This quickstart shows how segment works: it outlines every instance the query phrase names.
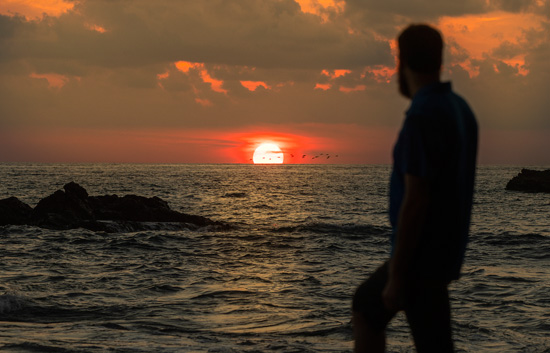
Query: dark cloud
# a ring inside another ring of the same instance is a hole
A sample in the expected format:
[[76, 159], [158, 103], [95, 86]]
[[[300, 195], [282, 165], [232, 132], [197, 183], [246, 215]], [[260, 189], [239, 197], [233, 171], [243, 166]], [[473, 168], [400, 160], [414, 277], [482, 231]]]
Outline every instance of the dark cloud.
[[518, 44], [514, 44], [509, 41], [504, 41], [496, 48], [492, 51], [492, 54], [498, 57], [505, 59], [513, 58], [514, 57], [525, 52], [525, 51], [522, 45]]
[[21, 17], [16, 17], [1, 15], [0, 13], [0, 41], [4, 41], [14, 36], [15, 32], [15, 28], [22, 23], [26, 21]]
[[491, 0], [491, 6], [497, 9], [509, 12], [520, 12], [530, 10], [538, 7], [537, 0]]
[[550, 19], [550, 0], [490, 0], [489, 2], [488, 9], [491, 10], [503, 11], [511, 13], [531, 13], [539, 15]]
[[[544, 71], [535, 66], [541, 64], [532, 62], [528, 67], [532, 71], [526, 76], [519, 74], [518, 67], [496, 59], [486, 59], [484, 60], [473, 60], [473, 65], [479, 70], [479, 74], [473, 78], [459, 66], [453, 66], [451, 77], [459, 93], [463, 94], [469, 100], [477, 115], [481, 126], [486, 129], [532, 130], [541, 129], [550, 129], [550, 120], [547, 115], [550, 110], [550, 101], [543, 98], [544, 92], [548, 92], [550, 77], [548, 70]], [[541, 49], [537, 55], [550, 55], [550, 51]]]
[[[23, 58], [36, 60], [53, 59], [64, 61], [77, 60], [80, 64], [107, 67], [138, 66], [181, 60], [247, 66], [275, 68], [324, 68], [355, 67], [387, 63], [391, 60], [390, 50], [386, 42], [376, 40], [372, 34], [351, 35], [344, 24], [336, 25], [323, 24], [316, 16], [302, 13], [294, 1], [269, 1], [245, 0], [237, 2], [217, 1], [198, 2], [194, 1], [143, 1], [91, 1], [83, 2], [71, 11], [57, 18], [47, 17], [39, 21], [26, 22], [18, 18], [2, 18], [0, 26], [10, 29], [4, 33], [11, 33], [12, 43], [3, 43], [4, 50], [8, 46], [7, 59]], [[107, 31], [102, 34], [85, 26], [100, 26]], [[27, 34], [15, 38], [16, 30]]]
[[[347, 0], [346, 10], [350, 16], [359, 13], [366, 19], [375, 19], [375, 16], [383, 16], [387, 21], [388, 19], [394, 24], [399, 24], [405, 21], [434, 21], [442, 16], [455, 16], [474, 15], [496, 10], [516, 13], [519, 12], [533, 12], [550, 16], [550, 12], [543, 12], [550, 7], [550, 2], [546, 0], [541, 1], [537, 0], [465, 0], [461, 1], [451, 0], [441, 0], [437, 1], [427, 0], [412, 0], [408, 1], [396, 0], [387, 0], [383, 1], [371, 0]], [[378, 25], [383, 24], [379, 21], [373, 21]]]
[[[346, 10], [350, 15], [360, 13], [367, 19], [375, 19], [375, 16], [383, 16], [394, 24], [401, 24], [405, 21], [433, 21], [442, 16], [457, 16], [482, 13], [488, 8], [485, 0], [466, 0], [462, 1], [450, 0], [442, 0], [438, 1], [426, 0], [412, 0], [408, 1], [396, 0], [387, 0], [383, 1], [373, 0], [348, 0]], [[382, 24], [378, 21], [374, 21], [378, 25]]]
[[445, 63], [456, 62], [462, 62], [468, 59], [469, 55], [468, 51], [454, 40], [453, 38], [445, 38], [444, 59]]

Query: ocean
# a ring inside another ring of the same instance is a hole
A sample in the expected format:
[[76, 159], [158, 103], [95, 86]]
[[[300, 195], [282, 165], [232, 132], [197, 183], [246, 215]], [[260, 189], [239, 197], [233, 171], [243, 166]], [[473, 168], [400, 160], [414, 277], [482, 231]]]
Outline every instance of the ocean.
[[[94, 196], [107, 194], [157, 196], [167, 201], [173, 210], [231, 223], [232, 229], [173, 230], [152, 224], [150, 231], [109, 233], [78, 229], [59, 231], [27, 226], [0, 226], [0, 350], [4, 352], [351, 352], [353, 343], [350, 319], [351, 297], [356, 287], [388, 257], [390, 228], [387, 219], [389, 165], [302, 165], [10, 164], [0, 164], [0, 199], [15, 196], [34, 208], [38, 201], [74, 180]], [[550, 195], [505, 191], [505, 184], [522, 169], [518, 166], [479, 166], [470, 239], [462, 278], [450, 286], [456, 352], [550, 352]], [[388, 329], [388, 352], [415, 352], [404, 315], [399, 313]], [[549, 169], [546, 165], [532, 169]]]

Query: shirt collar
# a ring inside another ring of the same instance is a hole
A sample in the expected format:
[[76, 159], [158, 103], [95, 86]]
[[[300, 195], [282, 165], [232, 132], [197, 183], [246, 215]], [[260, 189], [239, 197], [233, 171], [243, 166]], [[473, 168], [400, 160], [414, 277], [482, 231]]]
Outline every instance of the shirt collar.
[[413, 110], [413, 107], [423, 100], [425, 96], [426, 97], [432, 94], [439, 93], [446, 93], [451, 91], [452, 87], [451, 82], [435, 82], [424, 86], [420, 88], [412, 98], [411, 103], [409, 107], [405, 113], [408, 114]]
[[429, 84], [422, 87], [417, 91], [413, 98], [413, 101], [426, 95], [428, 95], [432, 93], [440, 92], [441, 93], [450, 92], [452, 88], [451, 86], [451, 82], [435, 82], [430, 84]]

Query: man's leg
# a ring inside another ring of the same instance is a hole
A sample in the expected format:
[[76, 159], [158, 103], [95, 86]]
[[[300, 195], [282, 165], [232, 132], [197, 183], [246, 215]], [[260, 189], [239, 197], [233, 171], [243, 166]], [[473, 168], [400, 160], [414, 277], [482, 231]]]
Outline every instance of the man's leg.
[[359, 353], [381, 353], [385, 352], [385, 330], [375, 330], [371, 328], [361, 313], [354, 312], [352, 321], [354, 340], [354, 352]]
[[388, 262], [380, 267], [362, 284], [358, 288], [353, 298], [353, 328], [355, 344], [355, 352], [361, 353], [366, 352], [376, 353], [385, 351], [385, 329], [388, 323], [396, 313], [388, 312], [382, 301], [382, 292], [388, 279]]
[[454, 352], [452, 339], [450, 313], [450, 307], [448, 293], [447, 284], [430, 281], [420, 281], [417, 283], [413, 284], [413, 289], [405, 310], [418, 353], [431, 352], [450, 353]]

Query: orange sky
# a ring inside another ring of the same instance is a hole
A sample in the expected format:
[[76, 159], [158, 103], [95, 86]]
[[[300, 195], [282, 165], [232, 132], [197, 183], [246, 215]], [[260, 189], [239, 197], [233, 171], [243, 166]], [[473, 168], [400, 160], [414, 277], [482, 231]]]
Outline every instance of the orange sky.
[[[121, 1], [5, 0], [0, 2], [0, 54], [0, 161], [76, 162], [81, 161], [207, 163], [249, 163], [254, 147], [264, 140], [277, 142], [285, 154], [285, 163], [391, 163], [391, 149], [408, 102], [397, 94], [395, 70], [395, 37], [408, 22], [428, 22], [440, 28], [446, 40], [443, 78], [452, 80], [455, 89], [471, 103], [481, 126], [480, 160], [484, 163], [550, 164], [549, 82], [550, 0], [515, 1], [475, 0], [463, 4], [444, 0], [426, 9], [422, 0], [380, 2], [345, 0], [250, 0], [214, 6], [208, 2], [184, 1]], [[312, 158], [321, 154], [332, 158]]]

